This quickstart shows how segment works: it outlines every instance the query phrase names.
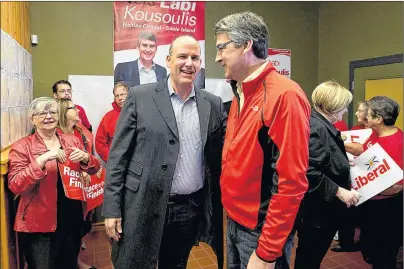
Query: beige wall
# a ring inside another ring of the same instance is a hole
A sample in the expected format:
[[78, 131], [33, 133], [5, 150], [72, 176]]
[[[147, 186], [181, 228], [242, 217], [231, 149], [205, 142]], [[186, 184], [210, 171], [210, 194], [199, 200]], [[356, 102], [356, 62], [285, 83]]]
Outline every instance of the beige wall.
[[[319, 10], [319, 46], [318, 83], [331, 78], [335, 79], [347, 87], [349, 82], [349, 62], [352, 61], [396, 54], [403, 53], [404, 38], [403, 2], [321, 2]], [[366, 79], [373, 78], [402, 76], [403, 72], [403, 64], [394, 64], [382, 66], [356, 69], [355, 74], [354, 111], [357, 109], [357, 102], [364, 99], [364, 83]], [[354, 116], [354, 124], [357, 122]]]

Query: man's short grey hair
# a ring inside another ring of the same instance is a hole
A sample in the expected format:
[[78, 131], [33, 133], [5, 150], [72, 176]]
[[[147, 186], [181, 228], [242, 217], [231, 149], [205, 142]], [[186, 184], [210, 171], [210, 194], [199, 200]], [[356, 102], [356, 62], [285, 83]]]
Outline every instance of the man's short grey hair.
[[157, 39], [156, 35], [151, 32], [141, 32], [138, 37], [138, 41], [137, 45], [139, 46], [142, 39], [144, 39], [148, 40], [153, 41], [157, 44]]
[[35, 113], [39, 112], [38, 109], [38, 108], [41, 104], [45, 103], [45, 110], [49, 110], [50, 107], [54, 104], [58, 105], [57, 101], [54, 98], [50, 97], [40, 97], [35, 99], [31, 102], [28, 115], [30, 119]]
[[373, 97], [368, 101], [367, 102], [369, 106], [370, 114], [371, 118], [375, 118], [380, 116], [383, 120], [384, 125], [389, 126], [393, 126], [395, 123], [400, 111], [400, 107], [398, 103], [394, 100], [388, 97], [384, 96], [377, 96]]
[[214, 30], [216, 36], [219, 34], [226, 33], [236, 46], [236, 47], [240, 47], [246, 44], [249, 40], [253, 41], [252, 49], [255, 56], [260, 59], [266, 59], [268, 55], [269, 40], [269, 35], [267, 27], [262, 17], [254, 13], [248, 11], [229, 15], [222, 19], [215, 25]]

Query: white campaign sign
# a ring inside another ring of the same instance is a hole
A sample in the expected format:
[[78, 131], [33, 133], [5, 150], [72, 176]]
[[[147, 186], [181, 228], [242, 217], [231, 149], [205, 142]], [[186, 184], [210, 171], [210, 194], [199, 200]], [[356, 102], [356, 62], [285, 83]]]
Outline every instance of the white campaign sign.
[[359, 192], [362, 196], [356, 206], [357, 206], [388, 188], [403, 179], [403, 171], [385, 151], [378, 143], [376, 143], [359, 156], [353, 161], [355, 165], [350, 171], [352, 188]]
[[364, 144], [370, 136], [372, 133], [372, 129], [368, 128], [366, 129], [361, 129], [357, 130], [345, 131], [341, 132], [341, 136], [347, 139], [344, 139], [344, 143], [355, 143]]
[[[361, 129], [357, 130], [345, 131], [341, 132], [341, 136], [343, 139], [345, 144], [346, 143], [355, 143], [364, 144], [372, 134], [372, 129], [368, 128], [366, 129]], [[351, 160], [355, 159], [355, 156], [348, 152], [347, 153], [348, 159]]]
[[268, 56], [267, 60], [269, 60], [273, 65], [278, 72], [279, 73], [288, 77], [291, 78], [291, 50], [287, 49], [283, 49], [269, 48], [268, 51]]

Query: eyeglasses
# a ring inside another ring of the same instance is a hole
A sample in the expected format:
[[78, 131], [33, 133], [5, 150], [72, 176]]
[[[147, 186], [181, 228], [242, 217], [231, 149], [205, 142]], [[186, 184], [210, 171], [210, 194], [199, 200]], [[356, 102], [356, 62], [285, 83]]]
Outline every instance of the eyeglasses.
[[60, 111], [56, 110], [52, 110], [48, 111], [44, 111], [38, 112], [33, 114], [33, 116], [36, 116], [41, 119], [46, 117], [49, 113], [50, 115], [50, 116], [54, 118], [58, 117], [58, 112]]
[[67, 94], [66, 93], [70, 94], [74, 91], [71, 89], [67, 89], [69, 90], [58, 90], [59, 93]]
[[224, 43], [218, 44], [216, 47], [218, 52], [222, 52], [227, 46], [229, 44], [235, 41], [232, 40], [230, 40]]

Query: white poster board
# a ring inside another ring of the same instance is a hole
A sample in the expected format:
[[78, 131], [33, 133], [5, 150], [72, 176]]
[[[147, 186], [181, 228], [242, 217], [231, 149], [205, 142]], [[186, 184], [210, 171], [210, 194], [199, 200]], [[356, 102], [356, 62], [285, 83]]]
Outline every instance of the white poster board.
[[362, 196], [356, 206], [357, 206], [393, 185], [402, 179], [403, 179], [403, 171], [383, 149], [378, 143], [377, 143], [368, 149], [354, 160], [355, 166], [351, 167], [350, 171], [352, 188], [359, 192]]
[[223, 102], [228, 102], [233, 100], [234, 94], [231, 87], [230, 83], [226, 82], [226, 80], [224, 79], [206, 78], [205, 81], [205, 90], [217, 96], [221, 97], [221, 98]]
[[364, 144], [371, 135], [372, 133], [372, 129], [370, 128], [366, 128], [368, 129], [361, 129], [357, 130], [345, 131], [341, 132], [341, 136], [343, 137], [344, 141], [344, 143], [355, 143]]
[[[341, 132], [341, 136], [343, 139], [345, 144], [346, 143], [353, 143], [364, 144], [372, 134], [372, 129], [368, 128], [366, 129], [361, 129], [357, 130], [345, 131]], [[355, 156], [348, 152], [347, 151], [347, 156], [349, 160], [351, 160], [355, 159]]]
[[68, 81], [72, 84], [73, 94], [73, 102], [83, 107], [85, 111], [89, 121], [92, 126], [92, 132], [95, 137], [99, 124], [102, 118], [108, 111], [112, 110], [113, 94], [113, 88], [114, 84], [113, 80], [113, 76], [84, 75], [83, 75], [68, 75]]

